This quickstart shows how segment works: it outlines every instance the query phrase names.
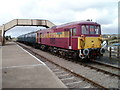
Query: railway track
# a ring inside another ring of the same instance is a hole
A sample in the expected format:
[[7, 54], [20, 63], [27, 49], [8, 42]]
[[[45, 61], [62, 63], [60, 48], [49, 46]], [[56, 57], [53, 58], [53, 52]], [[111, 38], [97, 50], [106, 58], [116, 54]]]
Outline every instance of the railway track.
[[101, 69], [105, 70], [105, 73], [110, 72], [112, 74], [110, 75], [116, 76], [120, 78], [120, 68], [115, 66], [104, 63], [99, 62], [97, 61], [93, 61], [92, 64], [94, 67], [97, 67]]
[[90, 67], [88, 68], [94, 69], [100, 72], [102, 72], [109, 75], [118, 77], [119, 79], [120, 77], [120, 73], [119, 75], [120, 69], [116, 67], [114, 67], [109, 65], [109, 66], [101, 64], [95, 63], [96, 62], [92, 63], [86, 63], [76, 62], [79, 63], [81, 65], [85, 66], [86, 67]]
[[[69, 69], [58, 64], [52, 61], [48, 60], [46, 60], [53, 63], [54, 65], [50, 65], [50, 66], [54, 66], [55, 65], [60, 67], [59, 69], [54, 68], [50, 67], [51, 69], [52, 71], [53, 69], [53, 72], [59, 71], [59, 73], [55, 75], [58, 75], [59, 78], [60, 76], [61, 82], [62, 80], [64, 84], [70, 88], [78, 88], [79, 87], [81, 82], [85, 80], [86, 81], [88, 82], [88, 85], [84, 86], [87, 87], [91, 88], [94, 87], [107, 88], [109, 88], [105, 86], [101, 84], [100, 84], [97, 82], [96, 82], [93, 80], [87, 78], [86, 80], [86, 77], [83, 75], [82, 77], [80, 74], [76, 73], [73, 71], [70, 70], [72, 69]], [[104, 74], [108, 74], [116, 77], [120, 77], [117, 75], [113, 74], [110, 72], [99, 68], [94, 66], [91, 66], [91, 65], [79, 62], [77, 62], [73, 61], [77, 64], [79, 64], [84, 66], [85, 67], [90, 67], [88, 68], [93, 69], [97, 71], [98, 72], [103, 72]], [[43, 59], [47, 59], [45, 57], [41, 56], [39, 56], [41, 55], [37, 53], [32, 51], [32, 50], [29, 49], [29, 53], [30, 52], [34, 54], [36, 56], [38, 56], [42, 58]], [[77, 80], [76, 82], [76, 78], [80, 78], [79, 77], [83, 78], [82, 79], [81, 81], [81, 78], [79, 83], [78, 79]], [[70, 82], [71, 80], [71, 83], [66, 83], [68, 80]], [[70, 73], [74, 74], [73, 73], [78, 75], [71, 75]], [[62, 77], [67, 77], [67, 79], [61, 78]], [[78, 76], [74, 78], [73, 77], [73, 76]], [[23, 47], [26, 49], [27, 49], [29, 48]], [[68, 72], [66, 74], [65, 70], [66, 71]], [[59, 76], [60, 73], [62, 75]], [[47, 64], [49, 67], [48, 63]], [[45, 60], [44, 62], [46, 62]], [[64, 71], [62, 71], [63, 69]], [[65, 75], [64, 73], [65, 72]]]
[[104, 63], [97, 61], [91, 61], [94, 63], [106, 66], [111, 68], [118, 69], [120, 70], [120, 67], [111, 65], [109, 64]]
[[87, 78], [82, 76], [82, 75], [75, 73], [75, 72], [65, 68], [66, 67], [64, 67], [52, 62], [53, 63], [47, 62], [45, 62], [47, 65], [57, 76], [68, 88], [106, 88], [104, 86], [100, 85], [97, 83]]
[[[92, 61], [87, 63], [85, 62], [81, 63], [83, 62], [73, 60], [71, 59], [72, 60], [68, 59], [71, 61], [77, 64], [84, 65], [82, 66], [88, 67], [92, 69], [95, 69], [97, 71], [102, 72], [109, 75], [118, 77], [119, 79], [120, 77], [120, 68], [118, 67], [117, 67], [107, 64], [96, 61]], [[66, 59], [66, 58], [65, 57], [65, 59]]]
[[[92, 69], [94, 69], [100, 72], [102, 72], [109, 75], [118, 77], [119, 79], [120, 77], [120, 68], [115, 66], [103, 63], [96, 61], [92, 61], [87, 63], [85, 62], [81, 63], [83, 62], [73, 60], [71, 59], [67, 59], [77, 64], [84, 65], [82, 66], [88, 67]], [[65, 59], [66, 59], [66, 58], [65, 57]]]
[[56, 62], [53, 62], [50, 60], [44, 57], [30, 49], [25, 47], [20, 44], [19, 45], [36, 56], [37, 57], [41, 59], [42, 59], [43, 62], [53, 71], [64, 84], [69, 88], [102, 88], [107, 90], [107, 88], [106, 87], [99, 84], [81, 75], [76, 73], [75, 72], [64, 67], [60, 65], [55, 63]]

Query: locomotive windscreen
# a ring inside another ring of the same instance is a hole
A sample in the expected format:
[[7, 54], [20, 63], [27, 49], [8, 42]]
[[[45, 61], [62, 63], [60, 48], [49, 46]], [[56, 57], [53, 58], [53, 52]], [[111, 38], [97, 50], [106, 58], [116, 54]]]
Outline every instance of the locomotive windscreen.
[[100, 35], [101, 33], [101, 31], [100, 26], [90, 25], [82, 25], [81, 30], [82, 30], [82, 34], [87, 34]]

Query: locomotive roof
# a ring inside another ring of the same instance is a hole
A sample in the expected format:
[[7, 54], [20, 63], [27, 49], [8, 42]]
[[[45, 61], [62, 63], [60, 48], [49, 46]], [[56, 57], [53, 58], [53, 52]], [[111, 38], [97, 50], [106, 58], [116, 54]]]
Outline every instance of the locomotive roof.
[[[86, 24], [90, 24], [99, 25], [101, 25], [97, 23], [92, 21], [74, 21], [76, 22], [72, 22], [60, 25], [51, 27], [52, 28], [47, 28], [47, 32], [48, 31], [52, 29], [60, 28], [73, 25]], [[38, 32], [41, 31], [43, 32], [45, 30], [46, 33], [46, 29], [41, 29], [43, 30], [38, 30]]]
[[90, 21], [75, 21], [77, 22], [72, 22], [60, 25], [55, 28], [57, 28], [67, 26], [79, 24], [96, 24], [100, 25], [98, 23]]

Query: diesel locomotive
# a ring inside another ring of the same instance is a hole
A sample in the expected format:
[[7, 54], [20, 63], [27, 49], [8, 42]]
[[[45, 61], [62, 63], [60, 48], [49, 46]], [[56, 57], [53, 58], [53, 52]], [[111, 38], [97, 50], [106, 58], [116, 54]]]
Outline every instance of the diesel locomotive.
[[18, 41], [21, 42], [29, 44], [35, 46], [33, 47], [41, 48], [39, 49], [50, 51], [51, 53], [63, 55], [61, 56], [66, 57], [72, 58], [84, 60], [89, 59], [95, 59], [97, 57], [102, 56], [105, 52], [105, 51], [101, 46], [102, 41], [101, 32], [101, 28], [100, 24], [99, 24], [95, 22], [89, 21], [76, 21], [78, 22], [73, 22], [65, 24], [58, 26], [54, 26], [51, 28], [49, 28], [26, 34], [22, 35], [18, 37]]

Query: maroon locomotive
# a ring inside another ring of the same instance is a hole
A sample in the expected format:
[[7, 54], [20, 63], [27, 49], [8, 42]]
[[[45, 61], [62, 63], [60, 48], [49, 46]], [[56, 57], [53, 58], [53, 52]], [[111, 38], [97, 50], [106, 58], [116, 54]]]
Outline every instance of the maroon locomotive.
[[37, 46], [41, 48], [43, 50], [48, 50], [53, 53], [57, 53], [62, 55], [62, 56], [74, 58], [79, 58], [83, 59], [88, 58], [97, 58], [95, 57], [100, 56], [106, 51], [102, 48], [101, 47], [101, 29], [100, 24], [96, 23], [97, 22], [87, 21], [81, 21], [77, 22], [73, 22], [58, 26], [54, 26], [54, 27], [42, 30], [37, 31], [36, 34], [36, 42]]

